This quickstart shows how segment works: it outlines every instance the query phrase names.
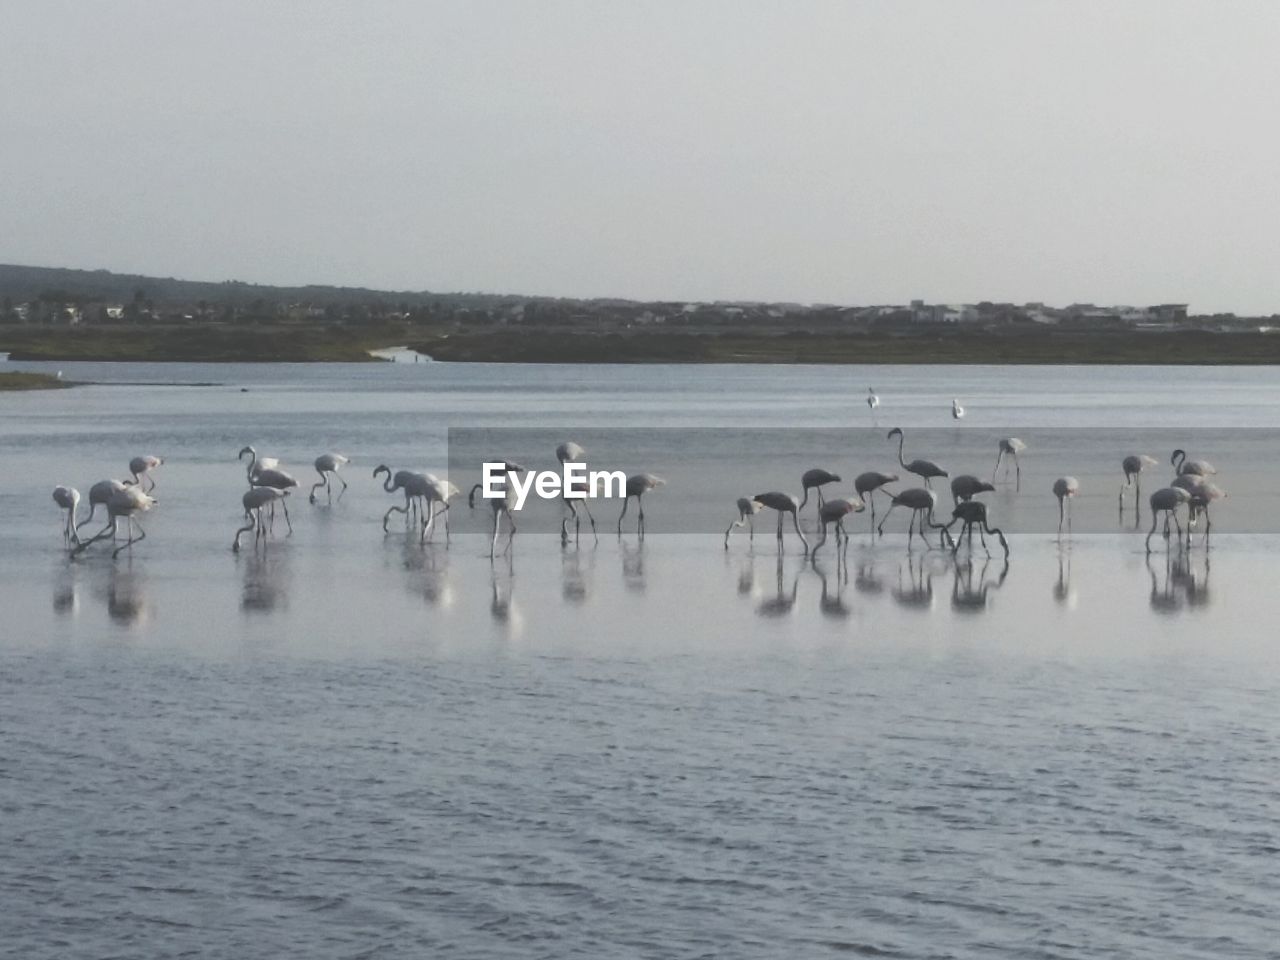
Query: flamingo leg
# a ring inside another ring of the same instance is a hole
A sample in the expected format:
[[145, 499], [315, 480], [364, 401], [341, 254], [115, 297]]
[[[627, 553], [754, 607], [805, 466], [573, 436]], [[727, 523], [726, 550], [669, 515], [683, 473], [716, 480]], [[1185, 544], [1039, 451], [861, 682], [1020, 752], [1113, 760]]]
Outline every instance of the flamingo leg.
[[808, 554], [809, 545], [807, 540], [800, 527], [798, 519], [798, 511], [792, 514], [794, 527], [797, 535], [801, 540], [805, 553]]
[[622, 522], [626, 514], [629, 504], [630, 496], [624, 496], [624, 504], [618, 519], [617, 528], [618, 537], [621, 537], [622, 531]]
[[490, 558], [492, 561], [495, 555], [500, 523], [501, 511], [495, 508], [493, 515], [493, 527], [491, 543]]
[[[125, 543], [115, 549], [112, 556], [115, 558], [122, 551], [130, 547], [135, 543], [140, 542], [146, 538], [146, 534], [140, 523], [130, 514], [127, 519], [129, 526], [128, 538]], [[136, 524], [139, 535], [135, 539], [133, 536], [133, 528]]]
[[245, 518], [250, 522], [243, 527], [237, 529], [233, 543], [233, 552], [239, 552], [240, 546], [240, 539], [242, 534], [251, 530], [256, 530], [258, 524], [256, 519], [251, 512], [246, 510]]
[[644, 534], [644, 515], [642, 495], [638, 495], [637, 498], [638, 516], [637, 523], [637, 535], [642, 538]]

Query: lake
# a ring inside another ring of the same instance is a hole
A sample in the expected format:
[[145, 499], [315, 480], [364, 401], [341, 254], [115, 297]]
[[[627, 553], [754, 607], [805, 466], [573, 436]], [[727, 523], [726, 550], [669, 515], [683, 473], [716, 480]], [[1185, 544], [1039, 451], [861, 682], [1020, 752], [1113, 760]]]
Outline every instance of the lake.
[[[0, 943], [15, 956], [775, 957], [781, 954], [910, 957], [1274, 957], [1280, 888], [1280, 658], [1274, 453], [1280, 440], [1280, 384], [1272, 368], [80, 364], [13, 364], [92, 385], [0, 397]], [[771, 512], [722, 546], [736, 497], [777, 489], [800, 495], [799, 473], [818, 465], [850, 478], [864, 468], [901, 472], [887, 428], [902, 426], [906, 453], [990, 478], [999, 436], [1025, 439], [1020, 489], [1004, 481], [988, 499], [1011, 553], [908, 549], [904, 515], [873, 539], [868, 515], [851, 517], [849, 548], [807, 561], [792, 533], [779, 556]], [[646, 537], [616, 532], [617, 503], [598, 503], [599, 536], [561, 548], [557, 504], [532, 503], [490, 561], [487, 511], [454, 501], [450, 539], [424, 544], [386, 509], [399, 501], [370, 476], [375, 465], [447, 472], [466, 493], [485, 452], [548, 469], [561, 439], [579, 439], [592, 465], [661, 474], [668, 485], [645, 496]], [[101, 544], [68, 561], [50, 488], [126, 476], [130, 456], [163, 455], [145, 540], [113, 562]], [[1118, 514], [1121, 456], [1151, 453], [1143, 497], [1172, 478], [1172, 447], [1214, 461], [1228, 498], [1215, 505], [1211, 544], [1145, 552], [1149, 512]], [[235, 454], [245, 444], [283, 460], [305, 488], [290, 499], [295, 534], [231, 553], [246, 475]], [[341, 500], [308, 505], [312, 458], [330, 449], [350, 456]], [[1058, 537], [1053, 479], [1079, 477], [1070, 536]]]

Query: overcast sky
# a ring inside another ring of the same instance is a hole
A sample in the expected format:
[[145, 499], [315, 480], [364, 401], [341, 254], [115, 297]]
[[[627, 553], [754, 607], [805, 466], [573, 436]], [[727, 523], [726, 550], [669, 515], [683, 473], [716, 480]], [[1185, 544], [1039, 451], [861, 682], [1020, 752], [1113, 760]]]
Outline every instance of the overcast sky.
[[1194, 311], [1280, 312], [1280, 3], [1205, 0], [886, 2], [509, 2], [382, 0], [338, 3], [0, 0], [0, 262], [108, 269], [197, 279], [362, 284], [376, 287], [674, 299], [756, 299], [858, 303], [994, 300], [1111, 303], [1190, 302]]

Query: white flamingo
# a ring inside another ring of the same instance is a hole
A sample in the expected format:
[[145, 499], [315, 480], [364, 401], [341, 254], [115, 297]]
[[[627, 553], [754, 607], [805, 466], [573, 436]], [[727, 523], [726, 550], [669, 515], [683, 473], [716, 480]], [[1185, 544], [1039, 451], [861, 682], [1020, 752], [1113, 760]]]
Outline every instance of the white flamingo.
[[[495, 557], [497, 540], [499, 536], [501, 516], [506, 515], [510, 529], [505, 553], [511, 550], [517, 529], [513, 513], [516, 502], [516, 495], [513, 483], [505, 483], [502, 497], [487, 498], [492, 510], [493, 520], [490, 555], [491, 562]], [[506, 461], [500, 473], [504, 476], [525, 472], [525, 468], [517, 463]], [[469, 491], [468, 506], [474, 508], [476, 495], [484, 486], [478, 482]]]
[[[275, 466], [266, 466], [266, 464], [279, 464], [274, 458], [260, 460], [252, 446], [246, 446], [239, 452], [238, 459], [242, 459], [248, 453], [251, 458], [247, 471], [250, 487], [261, 486], [284, 491], [298, 487], [298, 481], [291, 475]], [[289, 533], [292, 534], [292, 527], [285, 499], [279, 498], [271, 503], [271, 517], [274, 518], [274, 504], [278, 501], [284, 513]]]
[[1063, 525], [1065, 519], [1068, 535], [1071, 533], [1071, 514], [1068, 504], [1079, 492], [1079, 482], [1075, 477], [1065, 476], [1056, 479], [1052, 487], [1052, 492], [1057, 497], [1059, 504], [1059, 516], [1058, 535], [1061, 536]]
[[255, 549], [260, 538], [265, 544], [268, 533], [267, 526], [262, 515], [263, 509], [286, 497], [289, 491], [266, 486], [251, 487], [242, 497], [246, 525], [237, 529], [233, 542], [233, 552], [239, 552], [241, 535], [253, 530], [255, 537]]
[[387, 474], [382, 488], [389, 493], [401, 490], [404, 497], [404, 507], [391, 506], [384, 515], [382, 525], [384, 532], [388, 532], [388, 523], [391, 513], [400, 513], [405, 515], [407, 524], [412, 511], [420, 511], [420, 501], [425, 495], [427, 483], [425, 474], [404, 470], [395, 471], [393, 475], [388, 465], [380, 464], [373, 470], [373, 476], [376, 480], [380, 475]]
[[339, 501], [349, 485], [338, 473], [341, 468], [350, 462], [348, 457], [335, 453], [326, 453], [317, 457], [314, 462], [314, 466], [321, 479], [310, 488], [309, 501], [313, 505], [316, 501], [316, 489], [323, 487], [327, 494], [330, 504], [332, 500], [331, 479], [335, 478], [342, 484], [342, 489], [339, 494]]
[[848, 534], [843, 525], [844, 518], [851, 514], [864, 511], [866, 505], [858, 498], [832, 498], [819, 506], [819, 520], [821, 527], [821, 537], [813, 546], [810, 559], [815, 561], [817, 552], [826, 541], [829, 527], [834, 524], [836, 528], [836, 550], [840, 549], [842, 541], [847, 544]]
[[75, 524], [78, 539], [78, 531], [92, 521], [98, 507], [101, 506], [105, 509], [113, 494], [126, 488], [126, 483], [118, 480], [107, 479], [96, 482], [90, 487], [88, 495], [89, 513], [85, 518]]
[[645, 493], [665, 485], [665, 479], [649, 473], [629, 474], [626, 479], [624, 495], [624, 504], [619, 516], [617, 526], [618, 535], [621, 536], [623, 519], [627, 511], [629, 501], [633, 496], [637, 501], [638, 514], [637, 525], [637, 534], [643, 538], [644, 532], [644, 522], [643, 497]]
[[1171, 455], [1170, 463], [1175, 467], [1176, 475], [1190, 474], [1200, 476], [1209, 476], [1217, 473], [1217, 469], [1209, 462], [1205, 460], [1187, 460], [1185, 451], [1176, 448]]
[[[1016, 470], [1016, 483], [1015, 490], [1020, 490], [1020, 464], [1018, 455], [1026, 449], [1026, 445], [1021, 439], [1014, 437], [1006, 437], [998, 440], [998, 456], [992, 476], [992, 483], [996, 483], [996, 476], [1003, 459], [1007, 456], [1011, 459]], [[1007, 482], [1008, 464], [1005, 464], [1005, 478]]]
[[1152, 514], [1152, 525], [1145, 542], [1147, 555], [1151, 553], [1150, 541], [1156, 530], [1160, 513], [1164, 513], [1164, 536], [1167, 541], [1169, 537], [1169, 527], [1171, 518], [1177, 528], [1180, 540], [1182, 533], [1182, 528], [1177, 515], [1177, 507], [1190, 503], [1191, 495], [1183, 488], [1167, 487], [1155, 491], [1151, 496], [1149, 502]]
[[52, 500], [65, 512], [64, 535], [64, 547], [68, 547], [73, 543], [78, 543], [79, 539], [75, 528], [75, 516], [80, 499], [79, 491], [72, 487], [56, 486], [52, 492]]
[[155, 482], [150, 473], [165, 462], [162, 458], [151, 455], [136, 456], [130, 460], [129, 469], [135, 484], [141, 485], [144, 477], [151, 485], [144, 488], [144, 492], [152, 492], [155, 488]]
[[[598, 535], [594, 517], [589, 508], [589, 499], [593, 492], [575, 484], [573, 490], [567, 489], [562, 492], [562, 501], [569, 514], [561, 517], [561, 546], [568, 544], [567, 524], [571, 515], [575, 529], [574, 541], [577, 545], [580, 529], [580, 519], [578, 512], [579, 505], [588, 517], [594, 539], [598, 544]], [[556, 458], [562, 466], [567, 463], [585, 463], [586, 450], [574, 441], [565, 441], [556, 447]], [[582, 495], [573, 497], [568, 495], [571, 493]]]
[[733, 529], [747, 525], [749, 526], [749, 538], [753, 543], [754, 537], [754, 516], [763, 509], [763, 505], [756, 499], [744, 497], [737, 500], [737, 507], [739, 515], [738, 519], [732, 522], [726, 530], [724, 537], [724, 547], [727, 551], [729, 547], [729, 538]]
[[965, 414], [965, 410], [959, 403], [958, 399], [953, 398], [951, 405], [951, 412], [953, 420], [957, 421], [963, 418]]
[[[423, 487], [423, 496], [427, 518], [422, 524], [420, 539], [423, 543], [431, 539], [435, 518], [443, 513], [444, 517], [446, 544], [450, 538], [449, 501], [461, 492], [450, 480], [439, 478], [430, 472], [423, 475], [426, 481]], [[440, 508], [436, 509], [438, 503]]]
[[1154, 458], [1145, 454], [1134, 454], [1125, 457], [1122, 462], [1125, 481], [1119, 491], [1119, 507], [1123, 513], [1124, 497], [1125, 492], [1131, 485], [1134, 489], [1134, 496], [1135, 510], [1140, 502], [1140, 476], [1144, 469], [1154, 466], [1159, 462]]
[[[73, 557], [81, 553], [94, 543], [109, 536], [115, 539], [120, 519], [124, 518], [128, 525], [128, 538], [124, 544], [117, 547], [112, 553], [113, 559], [123, 550], [144, 539], [147, 535], [135, 516], [150, 509], [157, 501], [141, 490], [138, 485], [130, 485], [113, 492], [105, 504], [109, 519], [107, 527], [87, 540], [79, 542], [72, 552]], [[133, 530], [136, 525], [139, 535], [134, 539]]]

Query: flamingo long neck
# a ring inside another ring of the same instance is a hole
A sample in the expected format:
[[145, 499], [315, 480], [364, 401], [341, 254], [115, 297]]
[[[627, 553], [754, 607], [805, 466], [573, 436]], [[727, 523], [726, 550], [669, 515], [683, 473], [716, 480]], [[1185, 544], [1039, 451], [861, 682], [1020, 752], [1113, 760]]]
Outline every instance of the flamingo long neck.
[[906, 464], [903, 455], [904, 435], [900, 433], [899, 436], [899, 448], [898, 455], [900, 464], [905, 470]]
[[247, 476], [250, 481], [252, 481], [254, 475], [257, 462], [257, 456], [256, 451], [252, 448], [248, 448], [248, 451], [252, 456], [247, 468]]
[[385, 492], [393, 492], [395, 488], [392, 483], [392, 476], [389, 470], [386, 473], [383, 487]]

